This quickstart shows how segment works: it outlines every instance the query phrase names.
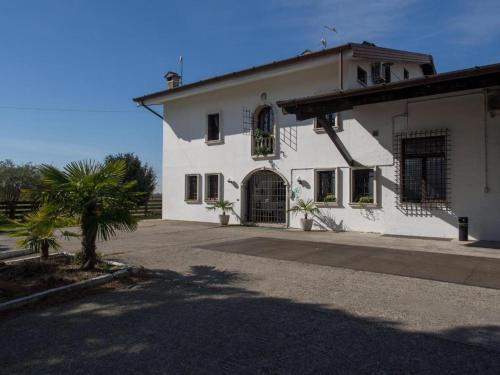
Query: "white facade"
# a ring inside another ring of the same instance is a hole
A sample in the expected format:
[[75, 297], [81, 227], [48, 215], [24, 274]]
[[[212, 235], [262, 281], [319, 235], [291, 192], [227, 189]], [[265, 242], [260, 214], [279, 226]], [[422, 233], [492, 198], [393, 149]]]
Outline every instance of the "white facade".
[[[458, 216], [469, 216], [469, 230], [471, 239], [500, 240], [500, 176], [498, 172], [500, 157], [500, 118], [487, 115], [483, 94], [479, 92], [460, 93], [440, 99], [433, 97], [361, 106], [339, 114], [340, 129], [337, 133], [355, 161], [376, 168], [376, 205], [350, 205], [351, 182], [349, 166], [327, 134], [314, 132], [312, 120], [297, 123], [294, 115], [283, 115], [274, 103], [279, 100], [330, 92], [339, 87], [339, 56], [329, 56], [290, 66], [174, 93], [164, 99], [163, 150], [163, 219], [218, 222], [217, 215], [206, 210], [206, 174], [221, 173], [222, 198], [235, 203], [230, 223], [245, 221], [245, 183], [253, 171], [264, 168], [277, 172], [286, 183], [288, 208], [299, 199], [314, 198], [316, 169], [333, 169], [337, 170], [337, 203], [320, 208], [321, 213], [315, 220], [315, 229], [346, 230], [406, 235], [457, 238]], [[398, 207], [395, 190], [398, 183], [393, 154], [394, 134], [403, 131], [428, 130], [449, 128], [448, 186], [450, 206], [449, 210], [432, 210], [423, 215], [410, 214]], [[249, 133], [244, 118], [245, 108], [252, 112], [264, 105], [273, 107], [276, 130], [276, 156], [267, 158], [254, 158], [251, 151], [252, 137]], [[358, 64], [367, 71], [370, 85], [370, 61], [355, 61], [345, 53], [343, 67], [343, 89], [360, 87], [355, 76]], [[222, 141], [211, 144], [206, 142], [207, 114], [219, 113]], [[186, 175], [200, 175], [198, 202], [185, 201]], [[422, 75], [419, 65], [401, 62], [393, 65], [393, 80], [403, 76], [403, 69], [408, 69], [411, 79]], [[286, 226], [299, 227], [299, 218], [286, 213]]]

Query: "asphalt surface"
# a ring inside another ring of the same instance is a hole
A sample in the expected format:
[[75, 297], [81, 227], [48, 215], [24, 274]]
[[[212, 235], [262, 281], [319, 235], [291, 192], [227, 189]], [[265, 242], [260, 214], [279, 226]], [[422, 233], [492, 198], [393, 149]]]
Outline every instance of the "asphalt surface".
[[[270, 258], [250, 256], [241, 253], [201, 249], [213, 244], [259, 237], [303, 240], [315, 237], [301, 233], [241, 227], [220, 228], [213, 225], [176, 222], [163, 223], [142, 224], [138, 232], [120, 235], [116, 240], [99, 245], [99, 250], [108, 257], [147, 267], [152, 271], [149, 279], [132, 287], [93, 295], [52, 307], [38, 307], [0, 318], [0, 374], [498, 374], [500, 366], [500, 294], [499, 290]], [[393, 241], [367, 236], [374, 245], [418, 247], [447, 251], [450, 244]], [[330, 239], [334, 244], [343, 238], [320, 233], [317, 238]], [[78, 249], [78, 242], [64, 245], [65, 250]]]
[[352, 269], [357, 270], [410, 277], [482, 287], [500, 289], [500, 259], [428, 252], [391, 249], [387, 248], [338, 244], [319, 242], [259, 237], [209, 244], [199, 248], [236, 253], [261, 257]]

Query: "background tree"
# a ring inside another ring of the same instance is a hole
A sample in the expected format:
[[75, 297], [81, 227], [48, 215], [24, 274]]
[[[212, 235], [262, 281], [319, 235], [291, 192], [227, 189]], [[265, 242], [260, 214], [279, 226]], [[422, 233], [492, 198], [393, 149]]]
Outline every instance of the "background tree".
[[135, 192], [140, 193], [137, 197], [137, 203], [143, 205], [147, 204], [155, 188], [157, 179], [156, 173], [154, 172], [153, 168], [146, 163], [142, 163], [140, 159], [133, 153], [119, 153], [121, 154], [109, 155], [105, 158], [105, 162], [120, 160], [124, 160], [126, 167], [125, 181], [130, 181], [134, 180], [137, 182], [133, 190]]
[[103, 164], [89, 161], [71, 162], [61, 170], [55, 167], [43, 164], [40, 168], [42, 180], [41, 194], [43, 202], [51, 207], [53, 214], [71, 217], [78, 217], [81, 231], [82, 257], [82, 269], [93, 269], [97, 261], [96, 250], [96, 239], [107, 240], [116, 235], [116, 231], [132, 231], [136, 229], [138, 223], [130, 211], [136, 207], [137, 192], [134, 192], [136, 181], [125, 181], [126, 171], [126, 163], [122, 160], [109, 160]]
[[38, 170], [38, 167], [29, 163], [25, 164], [17, 165], [12, 161], [7, 159], [7, 160], [0, 161], [0, 200], [8, 203], [8, 210], [7, 214], [11, 219], [15, 219], [15, 214], [17, 202], [22, 199], [30, 199], [30, 194], [24, 191], [32, 190], [36, 190], [41, 184], [40, 174]]

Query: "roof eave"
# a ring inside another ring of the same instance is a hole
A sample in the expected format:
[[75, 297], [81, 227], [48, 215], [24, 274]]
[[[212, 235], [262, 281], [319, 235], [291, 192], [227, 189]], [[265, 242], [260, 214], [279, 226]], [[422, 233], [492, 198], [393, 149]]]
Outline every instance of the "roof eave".
[[280, 101], [276, 102], [285, 114], [295, 114], [298, 120], [304, 120], [328, 113], [349, 110], [356, 106], [425, 96], [436, 95], [450, 92], [476, 89], [500, 85], [500, 64], [491, 65], [447, 73], [384, 85], [327, 94], [303, 98]]

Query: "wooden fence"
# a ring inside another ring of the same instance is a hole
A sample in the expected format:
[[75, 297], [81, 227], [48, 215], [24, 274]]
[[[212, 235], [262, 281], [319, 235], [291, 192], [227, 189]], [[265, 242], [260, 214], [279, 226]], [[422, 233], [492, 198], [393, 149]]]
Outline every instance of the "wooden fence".
[[[10, 218], [21, 219], [28, 213], [36, 211], [37, 207], [37, 203], [30, 201], [18, 201], [16, 202], [0, 202], [0, 213], [1, 213]], [[132, 212], [134, 216], [140, 219], [144, 219], [161, 218], [162, 210], [162, 200], [160, 195], [153, 195], [146, 205], [142, 205], [133, 210]]]

